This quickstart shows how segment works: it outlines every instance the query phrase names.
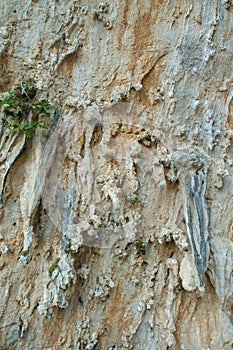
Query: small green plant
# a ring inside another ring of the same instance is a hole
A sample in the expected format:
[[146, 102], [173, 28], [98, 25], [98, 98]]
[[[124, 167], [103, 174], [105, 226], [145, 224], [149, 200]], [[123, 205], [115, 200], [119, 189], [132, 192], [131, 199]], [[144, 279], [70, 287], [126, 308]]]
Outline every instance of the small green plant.
[[29, 254], [29, 251], [25, 250], [23, 250], [21, 255], [25, 257]]
[[5, 91], [0, 97], [0, 107], [2, 108], [3, 116], [3, 126], [7, 129], [9, 129], [13, 132], [18, 132], [23, 131], [26, 137], [30, 137], [34, 136], [37, 128], [47, 129], [46, 123], [46, 119], [50, 117], [51, 106], [48, 100], [39, 100], [36, 98], [37, 90], [35, 83], [33, 79], [29, 79], [25, 81], [18, 84], [12, 89]]
[[60, 260], [61, 259], [57, 258], [54, 263], [50, 266], [48, 270], [50, 278], [51, 277], [52, 277], [53, 272], [58, 266], [58, 264]]
[[139, 239], [136, 243], [136, 249], [138, 254], [141, 253], [141, 254], [145, 255], [146, 251], [146, 243], [143, 239]]
[[73, 287], [69, 284], [66, 284], [65, 286], [65, 290], [69, 290]]

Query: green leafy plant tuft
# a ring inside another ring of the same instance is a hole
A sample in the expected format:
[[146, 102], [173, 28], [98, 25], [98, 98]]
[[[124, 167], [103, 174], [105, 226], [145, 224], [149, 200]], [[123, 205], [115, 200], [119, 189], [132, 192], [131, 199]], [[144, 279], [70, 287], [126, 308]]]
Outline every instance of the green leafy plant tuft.
[[73, 287], [69, 284], [66, 284], [65, 286], [65, 290], [69, 290]]
[[58, 269], [58, 264], [60, 260], [61, 259], [57, 258], [54, 263], [50, 266], [48, 270], [50, 278], [51, 277], [52, 277], [53, 272], [57, 267]]
[[146, 251], [146, 243], [143, 239], [139, 239], [136, 243], [136, 249], [138, 254], [140, 254], [140, 253], [144, 255], [145, 255]]
[[8, 90], [0, 95], [0, 107], [3, 113], [2, 123], [5, 128], [9, 129], [13, 132], [18, 132], [23, 131], [26, 137], [30, 137], [34, 136], [37, 128], [48, 129], [48, 126], [46, 125], [46, 121], [50, 116], [51, 106], [48, 100], [43, 99], [39, 100], [36, 98], [37, 90], [34, 79], [29, 79], [25, 81], [18, 84], [12, 89]]

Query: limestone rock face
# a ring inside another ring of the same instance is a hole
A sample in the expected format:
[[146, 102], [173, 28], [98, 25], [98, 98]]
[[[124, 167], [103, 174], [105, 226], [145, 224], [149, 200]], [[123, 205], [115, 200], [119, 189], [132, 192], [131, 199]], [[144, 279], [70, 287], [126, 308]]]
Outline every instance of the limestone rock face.
[[233, 199], [232, 171], [233, 161], [233, 102], [232, 47], [233, 1], [219, 0], [196, 1], [128, 0], [100, 2], [96, 1], [46, 0], [2, 1], [0, 27], [1, 101], [6, 90], [30, 79], [34, 79], [38, 98], [51, 101], [52, 109], [48, 130], [38, 129], [34, 137], [29, 138], [21, 131], [6, 129], [2, 106], [0, 130], [1, 161], [0, 166], [0, 349], [159, 350], [226, 350], [231, 348], [233, 341], [232, 295], [233, 229], [232, 213]]

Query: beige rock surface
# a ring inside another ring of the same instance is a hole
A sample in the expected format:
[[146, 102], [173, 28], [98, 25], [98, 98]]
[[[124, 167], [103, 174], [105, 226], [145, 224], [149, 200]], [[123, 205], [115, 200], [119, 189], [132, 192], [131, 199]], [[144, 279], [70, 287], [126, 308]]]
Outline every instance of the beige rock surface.
[[102, 2], [94, 1], [45, 0], [9, 1], [0, 0], [0, 38], [1, 92], [32, 77], [36, 82], [38, 97], [50, 100], [54, 111], [48, 131], [38, 130], [33, 138], [28, 139], [22, 134], [6, 130], [2, 119], [0, 127], [0, 188], [1, 194], [0, 229], [0, 349], [161, 350], [228, 350], [233, 344], [232, 292], [233, 228], [232, 215], [233, 194], [232, 179], [233, 153], [232, 143], [233, 125], [232, 25], [233, 3], [227, 0], [197, 1], [127, 0]]

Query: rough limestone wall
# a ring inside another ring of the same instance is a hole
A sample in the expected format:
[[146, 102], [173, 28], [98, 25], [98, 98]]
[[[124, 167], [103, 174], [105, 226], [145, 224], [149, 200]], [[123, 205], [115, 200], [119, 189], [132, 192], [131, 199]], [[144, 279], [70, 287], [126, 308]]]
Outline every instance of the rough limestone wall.
[[8, 1], [0, 0], [0, 81], [1, 92], [31, 77], [36, 80], [40, 98], [48, 98], [54, 111], [49, 132], [38, 131], [34, 138], [28, 139], [21, 133], [13, 134], [1, 126], [0, 185], [1, 196], [0, 223], [0, 349], [37, 349], [166, 350], [229, 350], [233, 342], [232, 311], [232, 263], [233, 259], [232, 230], [233, 103], [232, 48], [233, 4], [226, 0], [164, 0], [126, 0], [102, 2], [87, 0], [42, 0]]

